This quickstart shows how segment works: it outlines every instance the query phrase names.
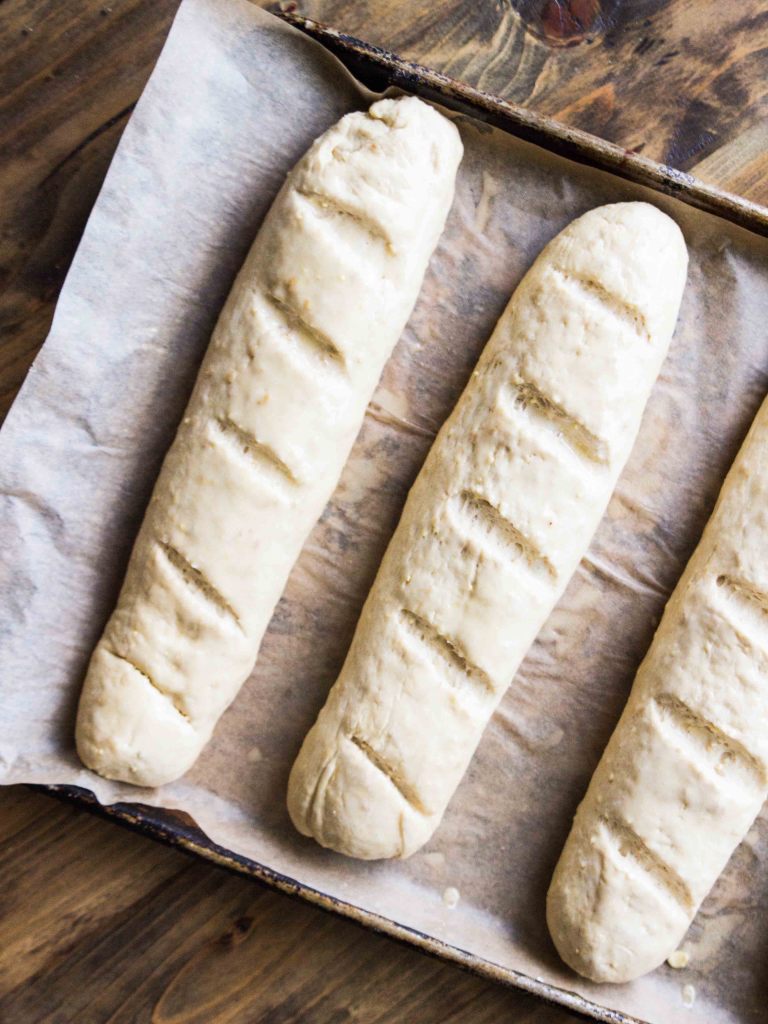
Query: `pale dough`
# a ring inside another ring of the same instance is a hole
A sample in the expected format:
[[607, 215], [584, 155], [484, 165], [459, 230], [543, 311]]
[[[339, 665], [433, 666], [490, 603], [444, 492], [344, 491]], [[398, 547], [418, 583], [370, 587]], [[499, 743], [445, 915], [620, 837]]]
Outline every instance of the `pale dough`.
[[768, 404], [766, 400], [726, 480], [707, 528], [666, 608], [651, 647], [638, 672], [627, 706], [589, 786], [553, 877], [548, 898], [548, 926], [561, 956], [572, 968], [595, 981], [626, 982], [653, 969], [674, 953], [702, 902], [757, 815], [768, 792]]
[[411, 492], [362, 613], [346, 663], [294, 765], [289, 784], [288, 807], [296, 828], [325, 846], [359, 858], [407, 857], [431, 837], [473, 754], [488, 721], [543, 622], [562, 593], [594, 533], [634, 442], [646, 402], [674, 330], [686, 275], [687, 249], [673, 220], [646, 203], [629, 203], [597, 208], [575, 221], [548, 245], [523, 280], [501, 318], [462, 397], [437, 438]]
[[181, 776], [197, 758], [219, 718], [253, 668], [262, 636], [307, 534], [318, 519], [338, 479], [383, 366], [408, 319], [451, 204], [462, 147], [456, 127], [427, 104], [409, 97], [377, 101], [368, 112], [351, 113], [317, 140], [292, 171], [263, 224], [220, 317], [178, 433], [166, 457], [130, 561], [118, 604], [93, 654], [81, 698], [77, 726], [77, 750], [85, 764], [106, 777], [153, 787]]

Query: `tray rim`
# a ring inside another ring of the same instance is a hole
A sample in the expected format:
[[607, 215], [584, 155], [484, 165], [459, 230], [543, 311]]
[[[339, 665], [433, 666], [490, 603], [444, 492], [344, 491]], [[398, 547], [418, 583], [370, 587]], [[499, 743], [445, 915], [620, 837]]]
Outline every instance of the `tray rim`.
[[[731, 222], [758, 235], [768, 237], [768, 207], [704, 182], [689, 174], [515, 104], [318, 22], [289, 11], [277, 11], [272, 14], [319, 42], [365, 83], [379, 88], [396, 87], [491, 124], [516, 137], [564, 157], [645, 186]], [[504, 966], [367, 909], [332, 896], [212, 842], [202, 831], [179, 820], [171, 810], [135, 803], [101, 804], [89, 790], [75, 786], [48, 784], [28, 787], [163, 843], [349, 920], [484, 978], [529, 993], [580, 1016], [610, 1024], [648, 1024], [641, 1019], [600, 1004], [573, 991]]]

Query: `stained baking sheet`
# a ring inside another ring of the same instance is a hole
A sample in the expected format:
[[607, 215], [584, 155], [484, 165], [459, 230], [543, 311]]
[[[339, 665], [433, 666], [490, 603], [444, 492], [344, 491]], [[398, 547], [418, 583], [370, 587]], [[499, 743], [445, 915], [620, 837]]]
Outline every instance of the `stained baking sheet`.
[[[0, 677], [4, 713], [0, 729], [1, 781], [81, 785], [107, 804], [132, 801], [185, 811], [218, 846], [324, 898], [359, 908], [358, 918], [421, 934], [420, 944], [493, 965], [496, 977], [581, 995], [593, 1004], [659, 1024], [759, 1021], [767, 1001], [768, 834], [759, 819], [702, 909], [684, 945], [692, 960], [682, 972], [665, 967], [629, 986], [601, 987], [584, 983], [560, 964], [546, 934], [545, 890], [576, 805], [615, 721], [664, 605], [714, 502], [721, 480], [768, 386], [768, 241], [674, 199], [556, 155], [463, 114], [456, 116], [466, 149], [453, 210], [409, 326], [387, 366], [335, 495], [305, 547], [267, 634], [257, 668], [195, 768], [180, 782], [153, 792], [103, 781], [79, 766], [72, 743], [74, 709], [87, 658], [113, 603], [140, 517], [227, 289], [286, 171], [320, 131], [371, 99], [320, 46], [242, 0], [185, 0], [151, 79], [127, 127], [59, 300], [51, 333], [0, 433]], [[599, 203], [646, 198], [668, 211], [683, 228], [691, 254], [689, 281], [674, 345], [648, 407], [636, 448], [589, 552], [518, 674], [435, 838], [408, 862], [360, 864], [322, 850], [292, 832], [283, 803], [289, 765], [343, 661], [355, 621], [410, 484], [516, 283], [544, 244], [573, 217]]]

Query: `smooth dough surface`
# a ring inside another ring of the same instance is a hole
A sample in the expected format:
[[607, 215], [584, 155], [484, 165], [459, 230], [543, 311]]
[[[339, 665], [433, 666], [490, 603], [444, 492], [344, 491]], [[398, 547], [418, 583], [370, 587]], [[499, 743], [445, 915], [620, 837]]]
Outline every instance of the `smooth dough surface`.
[[677, 949], [699, 906], [754, 821], [768, 792], [768, 499], [768, 400], [762, 407], [727, 478], [705, 532], [669, 602], [648, 653], [639, 670], [626, 707], [581, 803], [547, 895], [549, 929], [562, 958], [576, 971], [598, 982], [625, 982], [654, 969]]
[[337, 482], [382, 369], [408, 319], [451, 204], [462, 147], [457, 128], [427, 104], [409, 97], [377, 101], [368, 111], [349, 114], [316, 141], [288, 177], [265, 220], [221, 314], [178, 433], [166, 457], [133, 551], [117, 606], [92, 657], [81, 698], [77, 724], [77, 748], [83, 763], [106, 777], [153, 787], [182, 776], [198, 756], [219, 718], [253, 668], [261, 639], [295, 560]]
[[431, 837], [476, 748], [484, 728], [532, 641], [563, 591], [591, 539], [634, 442], [646, 401], [672, 337], [686, 276], [687, 252], [678, 226], [658, 209], [641, 202], [599, 207], [576, 220], [547, 246], [513, 295], [455, 409], [440, 432], [415, 483], [365, 605], [344, 667], [295, 762], [289, 782], [288, 807], [296, 828], [329, 848], [364, 859], [408, 856]]

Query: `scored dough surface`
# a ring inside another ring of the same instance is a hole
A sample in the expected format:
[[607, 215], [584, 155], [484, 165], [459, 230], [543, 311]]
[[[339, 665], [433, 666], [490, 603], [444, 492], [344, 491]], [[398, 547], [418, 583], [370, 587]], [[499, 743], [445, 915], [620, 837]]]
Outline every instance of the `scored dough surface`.
[[369, 111], [349, 114], [318, 139], [290, 173], [263, 224], [220, 316], [184, 417], [165, 460], [134, 548], [118, 603], [93, 654], [81, 698], [76, 733], [78, 751], [85, 764], [106, 777], [151, 787], [170, 781], [188, 770], [254, 665], [261, 639], [295, 560], [337, 482], [382, 369], [410, 315], [451, 204], [462, 147], [456, 127], [426, 103], [409, 97], [377, 101]]
[[467, 388], [437, 438], [414, 485], [363, 610], [346, 662], [294, 765], [289, 782], [288, 808], [297, 830], [340, 852], [366, 859], [409, 856], [433, 834], [491, 716], [525, 654], [586, 550], [634, 442], [646, 402], [672, 337], [685, 280], [688, 253], [675, 222], [648, 203], [625, 203], [594, 209], [571, 224], [547, 246], [518, 287], [486, 347]]

